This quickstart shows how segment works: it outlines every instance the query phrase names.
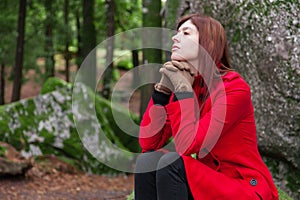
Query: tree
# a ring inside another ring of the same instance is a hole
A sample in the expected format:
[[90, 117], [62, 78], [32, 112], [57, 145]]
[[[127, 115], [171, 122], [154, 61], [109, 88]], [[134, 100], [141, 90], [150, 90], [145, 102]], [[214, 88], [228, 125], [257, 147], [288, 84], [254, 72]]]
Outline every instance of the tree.
[[54, 56], [53, 37], [53, 1], [51, 0], [45, 0], [44, 4], [46, 13], [45, 26], [45, 52], [46, 56], [45, 67], [45, 72], [46, 74], [45, 78], [53, 77], [55, 74], [55, 65]]
[[[164, 8], [164, 18], [165, 20], [164, 27], [173, 30], [175, 30], [176, 26], [176, 20], [178, 16], [178, 10], [181, 0], [167, 0], [165, 5]], [[166, 51], [166, 60], [170, 60], [171, 54], [171, 52], [170, 51]]]
[[4, 100], [5, 92], [5, 78], [4, 80], [5, 74], [5, 67], [4, 63], [1, 63], [0, 70], [0, 105], [6, 104], [5, 103], [5, 98]]
[[69, 8], [68, 10], [69, 4], [69, 0], [64, 0], [64, 16], [65, 34], [65, 48], [64, 52], [65, 64], [65, 69], [66, 75], [65, 73], [66, 79], [66, 81], [69, 82], [69, 65], [70, 67], [69, 61], [71, 57], [70, 55], [69, 48], [69, 39]]
[[18, 24], [17, 33], [18, 31], [17, 39], [16, 56], [15, 61], [14, 76], [14, 80], [12, 98], [12, 102], [16, 101], [20, 99], [20, 95], [22, 80], [23, 57], [24, 51], [23, 47], [24, 47], [25, 26], [26, 10], [26, 0], [19, 0], [19, 13]]
[[17, 23], [17, 12], [15, 8], [14, 7], [18, 1], [14, 0], [10, 1], [0, 1], [0, 45], [0, 68], [1, 66], [0, 73], [0, 105], [4, 104], [5, 102], [5, 83], [6, 83], [5, 79], [6, 77], [5, 70], [10, 68], [14, 63], [15, 52], [16, 46], [16, 34], [15, 27]]
[[[143, 27], [161, 27], [162, 25], [162, 20], [160, 15], [161, 7], [161, 1], [159, 0], [153, 0], [151, 1], [147, 0], [143, 0]], [[144, 64], [151, 63], [161, 63], [162, 61], [162, 53], [160, 49], [145, 49], [144, 47], [143, 52], [143, 62]], [[142, 87], [141, 88], [141, 99], [140, 116], [143, 116], [144, 111], [145, 111], [150, 98], [151, 94], [153, 90], [153, 85], [146, 85]], [[147, 44], [149, 40], [149, 38], [143, 38], [143, 44]], [[143, 76], [147, 76], [147, 74], [140, 74], [141, 78], [143, 80]], [[158, 34], [157, 36], [153, 37], [159, 39], [161, 38]]]
[[82, 49], [81, 45], [82, 47], [81, 30], [81, 21], [80, 8], [78, 7], [79, 8], [75, 9], [76, 26], [76, 33], [77, 43], [77, 47], [76, 60], [77, 68], [78, 70], [82, 62], [82, 50], [80, 49]]
[[112, 84], [113, 76], [112, 71], [113, 73], [113, 60], [114, 42], [114, 38], [113, 36], [115, 32], [115, 21], [114, 17], [115, 13], [115, 1], [113, 0], [106, 0], [107, 8], [107, 17], [106, 21], [107, 27], [107, 37], [108, 39], [106, 45], [106, 69], [104, 75], [103, 84], [103, 88], [102, 93], [103, 97], [109, 99], [110, 97]]
[[[116, 31], [125, 31], [142, 26], [142, 0], [115, 0], [116, 7], [115, 16]], [[138, 49], [135, 49], [131, 51], [131, 53], [132, 63], [134, 67], [138, 66], [140, 62], [139, 59], [139, 52], [142, 52]], [[139, 81], [140, 78], [137, 70], [133, 70], [133, 78], [132, 85], [138, 85]], [[138, 43], [141, 41], [138, 40], [134, 41], [130, 41], [130, 43], [135, 47], [134, 43]]]
[[90, 52], [95, 48], [96, 44], [96, 34], [94, 22], [94, 7], [95, 1], [93, 0], [83, 0], [83, 18], [82, 35], [85, 37], [82, 37], [82, 49], [81, 54], [82, 60], [88, 55], [89, 55], [89, 59], [85, 61], [85, 66], [88, 66], [84, 68], [85, 72], [83, 73], [85, 77], [83, 77], [84, 81], [88, 86], [93, 87], [96, 85], [96, 51]]

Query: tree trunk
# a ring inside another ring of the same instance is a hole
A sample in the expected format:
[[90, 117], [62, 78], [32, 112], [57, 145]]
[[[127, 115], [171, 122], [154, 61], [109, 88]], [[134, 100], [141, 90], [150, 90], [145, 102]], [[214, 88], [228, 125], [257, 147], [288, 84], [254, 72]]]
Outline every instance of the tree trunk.
[[[143, 27], [161, 27], [162, 25], [162, 20], [160, 15], [161, 5], [161, 1], [159, 0], [153, 0], [151, 1], [147, 0], [143, 0]], [[143, 51], [143, 62], [144, 64], [151, 63], [161, 63], [162, 61], [162, 54], [160, 49], [152, 49], [144, 48]], [[140, 116], [142, 116], [145, 111], [153, 90], [153, 85], [150, 84], [141, 87], [141, 101], [140, 112]], [[143, 76], [147, 76], [147, 74], [143, 73], [139, 75], [141, 80], [145, 80], [147, 79]], [[149, 41], [149, 38], [144, 37], [143, 40], [143, 44], [147, 44], [147, 41]], [[162, 38], [158, 36], [154, 36], [154, 37], [160, 39], [158, 38]]]
[[64, 53], [65, 63], [65, 71], [66, 81], [69, 82], [69, 62], [70, 58], [69, 45], [69, 29], [68, 18], [69, 12], [68, 10], [69, 2], [68, 0], [64, 0], [64, 16], [65, 32], [65, 49]]
[[4, 99], [5, 95], [5, 65], [3, 62], [0, 67], [1, 67], [0, 70], [0, 105], [4, 105], [5, 103], [5, 97]]
[[46, 75], [45, 78], [47, 79], [50, 77], [54, 77], [55, 75], [55, 63], [54, 58], [53, 39], [53, 31], [52, 33], [53, 27], [53, 19], [52, 21], [53, 15], [53, 1], [51, 0], [45, 0], [45, 6], [46, 14], [45, 27], [46, 31], [45, 32], [45, 36], [46, 40], [45, 45], [45, 51], [46, 55], [45, 70]]
[[[82, 72], [83, 78], [82, 76], [83, 83], [90, 87], [94, 90], [94, 89], [96, 85], [96, 52], [92, 51], [96, 46], [96, 33], [94, 23], [94, 0], [83, 0], [83, 22], [82, 35], [84, 35], [84, 37], [82, 37], [82, 59], [84, 62], [84, 68]], [[88, 59], [84, 60], [86, 58], [88, 55]]]
[[111, 90], [113, 78], [113, 61], [114, 41], [114, 37], [111, 37], [114, 35], [115, 29], [115, 22], [114, 18], [115, 10], [115, 4], [114, 0], [106, 0], [107, 8], [107, 17], [106, 21], [107, 25], [107, 37], [110, 38], [107, 42], [106, 47], [106, 69], [104, 73], [103, 86], [102, 94], [104, 98], [109, 99], [111, 94]]
[[[168, 0], [166, 1], [165, 10], [165, 16], [164, 14], [165, 22], [164, 27], [169, 29], [174, 30], [176, 29], [176, 23], [178, 10], [181, 0]], [[166, 58], [166, 60], [170, 60], [171, 58], [171, 51], [167, 51], [165, 52]]]
[[19, 0], [19, 11], [17, 37], [17, 42], [15, 62], [14, 73], [14, 80], [12, 98], [12, 102], [20, 100], [20, 96], [22, 80], [23, 57], [24, 51], [24, 40], [25, 28], [26, 8], [26, 0]]
[[[138, 50], [134, 50], [130, 51], [132, 52], [132, 62], [134, 67], [140, 66], [139, 65], [139, 63]], [[137, 86], [140, 80], [139, 81], [139, 77], [138, 70], [134, 70], [133, 73], [134, 73], [133, 76], [132, 86]]]
[[77, 37], [77, 50], [76, 59], [77, 69], [79, 69], [82, 62], [82, 51], [81, 49], [82, 45], [81, 34], [80, 17], [79, 11], [77, 11], [76, 14], [76, 21]]

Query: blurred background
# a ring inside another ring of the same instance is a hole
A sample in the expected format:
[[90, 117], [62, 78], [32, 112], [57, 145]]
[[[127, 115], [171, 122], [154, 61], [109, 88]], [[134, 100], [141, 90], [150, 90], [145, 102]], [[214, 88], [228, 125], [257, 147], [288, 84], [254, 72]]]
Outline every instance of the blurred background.
[[[300, 65], [300, 2], [296, 0], [229, 0], [225, 1], [213, 0], [85, 0], [0, 0], [0, 141], [10, 144], [20, 153], [20, 157], [35, 160], [41, 156], [54, 155], [83, 171], [96, 174], [119, 173], [98, 162], [82, 145], [73, 119], [71, 95], [76, 74], [85, 58], [97, 45], [106, 39], [117, 34], [134, 28], [151, 27], [174, 29], [178, 17], [191, 13], [202, 13], [213, 17], [220, 21], [225, 28], [229, 42], [231, 62], [235, 70], [239, 72], [249, 84], [251, 88], [256, 117], [259, 149], [274, 178], [276, 185], [295, 199], [300, 199]], [[120, 129], [114, 120], [110, 103], [113, 88], [123, 74], [140, 65], [147, 63], [163, 63], [170, 58], [169, 52], [158, 49], [138, 49], [134, 50], [122, 48], [122, 44], [126, 39], [107, 42], [106, 47], [97, 50], [97, 61], [108, 66], [95, 94], [96, 114], [102, 128], [109, 139], [118, 146], [133, 152], [140, 152], [137, 140]], [[117, 111], [122, 116], [131, 118], [138, 124], [150, 97], [153, 87], [149, 84], [137, 89], [130, 97], [124, 96], [126, 92], [119, 90], [120, 107], [125, 108]], [[143, 76], [135, 72], [128, 80], [124, 90]], [[0, 156], [6, 160], [8, 148], [3, 144], [0, 150]], [[129, 98], [129, 108], [124, 107], [127, 98]], [[32, 167], [32, 162], [27, 161], [28, 166], [26, 170]], [[139, 132], [135, 129], [131, 132]], [[2, 170], [3, 175], [7, 172]]]

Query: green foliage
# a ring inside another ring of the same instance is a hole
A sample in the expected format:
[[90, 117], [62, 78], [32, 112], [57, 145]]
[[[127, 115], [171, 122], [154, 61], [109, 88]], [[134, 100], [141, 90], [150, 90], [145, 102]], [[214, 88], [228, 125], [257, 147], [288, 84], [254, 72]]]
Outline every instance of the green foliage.
[[61, 88], [67, 87], [69, 86], [70, 88], [70, 85], [69, 85], [64, 81], [60, 79], [56, 78], [52, 77], [54, 78], [51, 78], [47, 79], [47, 80], [44, 84], [40, 92], [41, 94], [45, 94], [50, 92], [53, 91], [57, 90]]
[[0, 157], [4, 157], [6, 153], [7, 149], [6, 147], [2, 146], [0, 146]]
[[117, 82], [115, 81], [119, 80], [120, 76], [120, 75], [119, 71], [115, 68], [114, 67], [112, 71], [112, 75], [113, 81]]
[[45, 11], [43, 5], [40, 1], [34, 0], [30, 1], [27, 1], [26, 12], [25, 30], [24, 47], [24, 68], [23, 66], [24, 71], [28, 71], [30, 69], [36, 69], [37, 67], [37, 60], [35, 60], [39, 57], [42, 57], [44, 53], [45, 45], [44, 41], [45, 39], [45, 27], [44, 29]]
[[128, 195], [126, 200], [134, 200], [134, 191], [133, 191]]
[[270, 170], [273, 177], [276, 181], [280, 181], [284, 182], [284, 185], [280, 185], [282, 190], [278, 187], [279, 196], [280, 194], [281, 199], [286, 199], [290, 200], [291, 199], [282, 189], [286, 188], [287, 188], [291, 191], [297, 193], [300, 186], [300, 175], [299, 171], [287, 164], [280, 161], [265, 157], [264, 156], [264, 160], [266, 164]]
[[278, 189], [279, 199], [280, 200], [294, 200], [290, 197], [283, 191], [279, 188], [276, 189]]
[[142, 0], [117, 0], [115, 1], [116, 7], [116, 13], [115, 17], [116, 25], [116, 33], [128, 30], [134, 28], [141, 27], [142, 25]]
[[16, 42], [16, 33], [17, 15], [18, 11], [15, 6], [16, 5], [18, 4], [16, 0], [12, 0], [10, 1], [0, 1], [0, 32], [0, 62], [11, 66], [14, 64], [14, 57]]
[[120, 69], [129, 70], [133, 68], [133, 65], [131, 60], [129, 59], [122, 59], [120, 60], [116, 63], [116, 67]]
[[[279, 188], [278, 187], [279, 199], [280, 200], [294, 200], [290, 197], [283, 191]], [[133, 191], [128, 195], [126, 200], [134, 200], [134, 191]]]

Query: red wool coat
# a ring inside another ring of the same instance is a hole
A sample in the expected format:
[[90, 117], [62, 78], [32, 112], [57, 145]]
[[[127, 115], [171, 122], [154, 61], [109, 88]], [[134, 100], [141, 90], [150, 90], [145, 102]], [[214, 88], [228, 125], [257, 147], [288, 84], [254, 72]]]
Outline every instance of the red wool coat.
[[[254, 113], [249, 86], [240, 76], [237, 72], [229, 72], [222, 76], [223, 84], [219, 84], [215, 86], [209, 97], [204, 103], [201, 113], [197, 112], [200, 106], [194, 98], [184, 98], [177, 101], [173, 101], [173, 94], [169, 102], [166, 106], [154, 105], [152, 98], [141, 122], [140, 137], [139, 141], [143, 151], [155, 150], [162, 149], [172, 136], [174, 139], [176, 150], [183, 158], [187, 176], [188, 183], [195, 200], [214, 200], [218, 199], [227, 200], [246, 200], [250, 199], [277, 200], [278, 196], [277, 190], [272, 180], [272, 176], [260, 156], [257, 146], [256, 129], [254, 117]], [[195, 96], [199, 97], [201, 92], [198, 77], [195, 81], [193, 85]], [[190, 155], [195, 153], [199, 154], [196, 159]]]

